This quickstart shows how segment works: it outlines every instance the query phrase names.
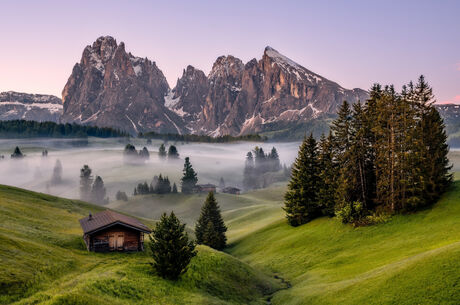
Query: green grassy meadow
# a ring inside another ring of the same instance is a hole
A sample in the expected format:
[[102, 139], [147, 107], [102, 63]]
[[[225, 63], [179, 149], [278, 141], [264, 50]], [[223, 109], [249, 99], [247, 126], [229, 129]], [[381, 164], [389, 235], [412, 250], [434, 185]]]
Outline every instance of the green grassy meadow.
[[[126, 254], [117, 253], [105, 254], [88, 253], [83, 245], [78, 219], [102, 207], [5, 186], [0, 186], [0, 269], [0, 304], [289, 304], [457, 304], [460, 299], [460, 181], [456, 181], [450, 190], [432, 207], [414, 214], [394, 216], [385, 223], [372, 226], [355, 228], [341, 223], [335, 218], [321, 218], [296, 228], [290, 227], [285, 220], [282, 206], [285, 184], [276, 184], [268, 188], [238, 195], [216, 194], [228, 229], [229, 246], [224, 253], [200, 246], [188, 270], [178, 282], [165, 281], [154, 274], [151, 268], [148, 253]], [[160, 195], [137, 196], [126, 202], [118, 201], [110, 203], [108, 207], [139, 217], [151, 227], [163, 212], [172, 210], [186, 223], [190, 233], [199, 214], [205, 195]], [[293, 286], [287, 290], [287, 281]]]
[[[88, 253], [82, 240], [78, 219], [87, 215], [89, 211], [95, 212], [101, 208], [83, 202], [68, 200], [5, 186], [0, 186], [0, 271], [0, 304], [265, 304], [264, 296], [272, 293], [281, 286], [279, 282], [231, 256], [202, 246], [198, 247], [198, 254], [192, 261], [188, 270], [178, 282], [166, 281], [153, 274], [148, 253], [126, 254], [119, 253], [103, 254]], [[142, 219], [147, 224], [152, 226], [152, 222]]]
[[249, 264], [268, 273], [276, 273], [290, 281], [293, 287], [276, 293], [271, 303], [279, 304], [457, 304], [460, 299], [460, 181], [456, 181], [449, 192], [444, 195], [439, 202], [429, 209], [410, 215], [396, 215], [386, 223], [367, 227], [354, 228], [343, 224], [334, 218], [322, 218], [296, 228], [290, 227], [282, 218], [232, 244], [228, 251]]

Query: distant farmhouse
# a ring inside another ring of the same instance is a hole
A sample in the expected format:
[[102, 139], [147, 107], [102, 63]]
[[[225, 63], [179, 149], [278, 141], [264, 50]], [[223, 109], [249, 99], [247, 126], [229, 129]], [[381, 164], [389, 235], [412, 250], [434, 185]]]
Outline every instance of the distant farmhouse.
[[239, 195], [241, 191], [239, 188], [233, 187], [224, 187], [226, 188], [222, 189], [222, 192], [225, 193]]
[[79, 220], [84, 233], [83, 237], [88, 250], [89, 251], [99, 252], [120, 251], [144, 251], [144, 233], [150, 234], [151, 230], [137, 219], [108, 210], [106, 210], [81, 219]]
[[207, 193], [212, 192], [216, 193], [216, 185], [212, 184], [198, 184], [193, 188], [193, 192], [196, 193]]

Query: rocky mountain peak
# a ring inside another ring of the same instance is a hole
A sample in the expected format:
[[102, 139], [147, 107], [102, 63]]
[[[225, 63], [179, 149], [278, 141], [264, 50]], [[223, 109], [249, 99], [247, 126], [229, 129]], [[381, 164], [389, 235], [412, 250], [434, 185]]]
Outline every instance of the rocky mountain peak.
[[225, 77], [230, 76], [228, 75], [235, 76], [242, 73], [244, 67], [243, 62], [239, 59], [231, 55], [226, 56], [221, 56], [217, 58], [209, 74], [208, 78]]
[[179, 133], [183, 132], [202, 133], [216, 136], [227, 134], [235, 135], [275, 130], [335, 114], [338, 105], [347, 100], [352, 103], [367, 98], [367, 92], [359, 89], [349, 90], [307, 69], [271, 47], [267, 46], [261, 59], [253, 59], [245, 64], [238, 58], [231, 55], [221, 56], [216, 59], [208, 76], [202, 71], [190, 65], [185, 68], [175, 87], [171, 90], [161, 70], [150, 59], [137, 57], [126, 52], [124, 43], [118, 43], [113, 37], [103, 36], [85, 48], [80, 63], [76, 64], [63, 91], [64, 113], [62, 117], [63, 121], [119, 128], [132, 133], [147, 131]]
[[84, 49], [81, 61], [75, 65], [66, 85], [63, 91], [64, 112], [62, 118], [62, 122], [73, 122], [119, 128], [134, 134], [143, 131], [149, 131], [154, 130], [181, 133], [183, 129], [181, 119], [174, 113], [165, 107], [165, 96], [169, 90], [169, 86], [161, 70], [150, 60], [134, 56], [126, 52], [124, 42], [118, 44], [112, 36], [104, 36], [98, 38], [95, 42]]
[[269, 46], [267, 46], [264, 50], [264, 57], [268, 57], [272, 59], [275, 62], [282, 65], [288, 65], [295, 69], [303, 68], [295, 62], [289, 58], [283, 55], [279, 52], [273, 48]]
[[183, 71], [182, 77], [178, 79], [175, 87], [165, 98], [166, 106], [178, 115], [186, 120], [189, 125], [196, 120], [203, 107], [204, 102], [209, 89], [208, 80], [204, 72], [190, 65], [188, 65]]

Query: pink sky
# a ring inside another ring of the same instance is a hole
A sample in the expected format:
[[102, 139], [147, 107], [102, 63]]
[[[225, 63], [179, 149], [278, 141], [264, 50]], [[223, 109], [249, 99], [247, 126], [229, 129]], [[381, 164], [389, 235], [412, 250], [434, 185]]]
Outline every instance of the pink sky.
[[190, 63], [208, 74], [217, 56], [231, 54], [246, 62], [253, 58], [261, 58], [265, 46], [269, 45], [307, 68], [348, 88], [369, 89], [373, 83], [393, 84], [398, 88], [423, 73], [432, 86], [438, 102], [460, 102], [460, 41], [458, 37], [460, 26], [460, 1], [397, 0], [379, 1], [351, 0], [347, 1], [293, 1], [252, 0], [214, 1], [207, 0], [187, 1], [172, 0], [166, 1], [133, 0], [128, 3], [117, 0], [82, 1], [32, 0], [3, 1], [0, 11], [0, 26], [2, 33], [0, 60], [0, 91], [12, 90], [21, 92], [54, 94], [59, 97], [74, 64], [80, 60], [83, 48], [102, 35], [110, 35], [126, 43], [126, 49], [136, 55], [154, 60], [166, 76], [170, 86], [174, 87], [184, 68]]

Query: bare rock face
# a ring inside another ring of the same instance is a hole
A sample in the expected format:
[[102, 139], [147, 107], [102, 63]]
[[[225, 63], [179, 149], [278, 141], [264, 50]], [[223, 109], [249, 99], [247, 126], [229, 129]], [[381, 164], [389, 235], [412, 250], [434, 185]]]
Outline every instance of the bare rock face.
[[178, 79], [176, 86], [171, 91], [163, 74], [154, 62], [147, 59], [136, 57], [126, 52], [123, 43], [118, 44], [111, 36], [99, 37], [92, 45], [85, 48], [80, 62], [75, 65], [63, 92], [63, 109], [62, 122], [73, 122], [118, 128], [133, 133], [151, 131], [159, 132], [208, 134], [213, 136], [226, 135], [239, 135], [274, 130], [288, 124], [293, 125], [323, 118], [335, 114], [339, 105], [345, 100], [351, 103], [368, 98], [368, 93], [360, 89], [347, 90], [336, 83], [308, 70], [270, 47], [265, 48], [264, 54], [260, 60], [253, 59], [245, 64], [239, 59], [230, 55], [218, 57], [207, 77], [202, 71], [190, 66], [184, 69], [182, 77]]
[[75, 65], [62, 93], [64, 106], [61, 121], [117, 128], [127, 131], [133, 134], [140, 132], [151, 131], [180, 133], [184, 130], [182, 119], [164, 105], [164, 97], [168, 92], [169, 86], [162, 72], [155, 63], [145, 58], [136, 57], [126, 52], [124, 43], [117, 44], [116, 40], [109, 36], [98, 38], [92, 45], [85, 48], [80, 62]]
[[[187, 104], [194, 105], [197, 111], [202, 106], [202, 111], [198, 115], [198, 119], [191, 122], [187, 122], [189, 130], [193, 133], [202, 133], [216, 136], [228, 134], [237, 135], [255, 133], [272, 129], [281, 124], [294, 124], [322, 118], [336, 113], [338, 106], [345, 100], [352, 103], [368, 98], [368, 93], [360, 89], [347, 90], [336, 83], [310, 71], [270, 47], [266, 47], [261, 60], [253, 59], [244, 65], [241, 60], [232, 56], [222, 56], [217, 59], [207, 78], [207, 86], [203, 84], [206, 79], [201, 75], [198, 82], [196, 77], [186, 77], [187, 73], [178, 81], [178, 85], [173, 89], [175, 100], [187, 100]], [[186, 88], [196, 88], [191, 90], [183, 90], [184, 81], [188, 81]], [[176, 111], [179, 104], [175, 104]], [[198, 112], [194, 112], [194, 119]], [[206, 96], [203, 101], [202, 95]]]
[[57, 122], [62, 113], [62, 109], [63, 109], [61, 100], [57, 97], [52, 95], [32, 94], [22, 93], [11, 91], [0, 93], [0, 120], [26, 120], [43, 122], [48, 121]]
[[165, 105], [183, 119], [189, 129], [193, 131], [192, 127], [201, 114], [209, 89], [208, 79], [207, 78], [203, 71], [196, 69], [192, 66], [188, 65], [186, 69], [184, 69], [182, 77], [178, 79], [175, 88], [171, 91], [168, 94], [165, 98]]

